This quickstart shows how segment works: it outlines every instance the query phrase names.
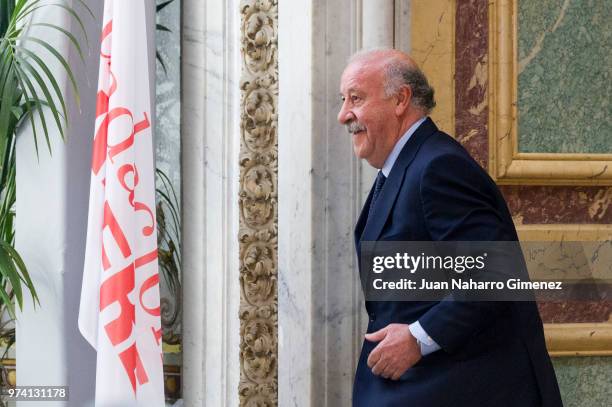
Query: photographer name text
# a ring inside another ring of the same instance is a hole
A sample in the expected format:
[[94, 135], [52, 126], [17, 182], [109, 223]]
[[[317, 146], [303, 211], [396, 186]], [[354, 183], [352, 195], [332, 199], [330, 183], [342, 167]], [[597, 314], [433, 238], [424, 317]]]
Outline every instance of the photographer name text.
[[519, 279], [509, 279], [505, 281], [479, 281], [471, 279], [456, 279], [449, 281], [428, 281], [422, 278], [419, 285], [416, 281], [409, 279], [403, 278], [397, 281], [385, 281], [382, 279], [374, 279], [372, 283], [374, 289], [379, 290], [482, 290], [562, 290], [562, 282], [558, 281], [523, 281]]

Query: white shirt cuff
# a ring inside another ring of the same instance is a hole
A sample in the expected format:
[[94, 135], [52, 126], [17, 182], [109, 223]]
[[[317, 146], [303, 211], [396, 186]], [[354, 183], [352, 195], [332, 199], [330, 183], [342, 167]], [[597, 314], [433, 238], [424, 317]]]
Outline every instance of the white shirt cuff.
[[425, 332], [418, 320], [408, 326], [411, 333], [417, 340], [420, 346], [422, 356], [425, 356], [442, 348]]

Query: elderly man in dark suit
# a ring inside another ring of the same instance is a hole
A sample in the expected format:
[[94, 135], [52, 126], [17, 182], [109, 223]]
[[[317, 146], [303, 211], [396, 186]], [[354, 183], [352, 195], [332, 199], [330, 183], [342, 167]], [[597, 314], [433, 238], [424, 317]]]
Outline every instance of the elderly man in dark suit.
[[[380, 170], [354, 230], [358, 257], [361, 241], [517, 241], [517, 235], [504, 199], [488, 175], [453, 138], [440, 131], [427, 115], [435, 105], [432, 89], [423, 74], [409, 56], [397, 50], [377, 50], [355, 54], [342, 74], [341, 85], [342, 106], [337, 118], [351, 133], [355, 155]], [[555, 374], [545, 346], [541, 320], [534, 302], [487, 302], [431, 301], [427, 302], [371, 301], [366, 301], [369, 322], [354, 381], [353, 405], [361, 407], [437, 406], [562, 406]]]

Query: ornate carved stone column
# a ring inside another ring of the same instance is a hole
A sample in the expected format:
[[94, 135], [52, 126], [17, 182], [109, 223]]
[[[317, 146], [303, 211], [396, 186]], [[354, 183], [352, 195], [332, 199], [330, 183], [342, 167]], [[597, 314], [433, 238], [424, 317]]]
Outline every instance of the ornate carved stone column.
[[240, 304], [240, 360], [241, 370], [239, 390], [241, 406], [277, 406], [277, 374], [277, 211], [277, 110], [278, 88], [277, 35], [277, 0], [246, 0], [241, 3], [241, 45], [243, 61], [241, 83], [241, 120], [239, 222], [241, 299]]

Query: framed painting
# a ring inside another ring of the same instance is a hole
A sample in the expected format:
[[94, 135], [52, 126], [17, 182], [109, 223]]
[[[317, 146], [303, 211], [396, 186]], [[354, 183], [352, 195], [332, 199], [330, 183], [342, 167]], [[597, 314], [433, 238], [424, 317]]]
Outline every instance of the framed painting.
[[608, 76], [612, 66], [612, 47], [607, 39], [610, 31], [608, 22], [612, 16], [612, 9], [603, 2], [592, 2], [589, 7], [565, 0], [544, 0], [536, 2], [513, 0], [491, 0], [489, 6], [489, 171], [498, 184], [545, 185], [612, 185], [612, 118], [609, 105], [612, 83]]

